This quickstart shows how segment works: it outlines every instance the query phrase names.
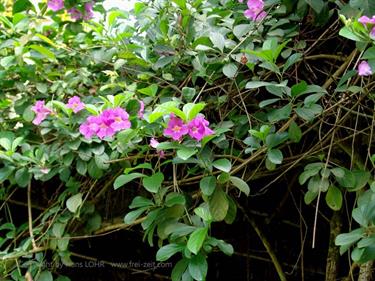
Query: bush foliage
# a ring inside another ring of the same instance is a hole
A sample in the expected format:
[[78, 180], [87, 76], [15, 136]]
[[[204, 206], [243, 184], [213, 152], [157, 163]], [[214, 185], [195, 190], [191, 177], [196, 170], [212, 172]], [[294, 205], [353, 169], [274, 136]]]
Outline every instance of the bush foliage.
[[[172, 280], [206, 280], [209, 254], [218, 250], [230, 256], [238, 246], [225, 241], [213, 227], [219, 224], [232, 224], [239, 216], [248, 217], [248, 209], [243, 207], [248, 197], [270, 192], [284, 176], [297, 175], [304, 201], [316, 209], [315, 220], [309, 221], [310, 231], [314, 232], [314, 243], [318, 210], [326, 205], [335, 212], [345, 209], [354, 223], [335, 238], [342, 254], [349, 250], [354, 263], [362, 264], [375, 259], [375, 217], [374, 150], [374, 85], [371, 72], [375, 69], [375, 8], [372, 1], [275, 0], [261, 1], [208, 0], [138, 1], [129, 12], [115, 9], [106, 12], [99, 1], [65, 1], [65, 7], [48, 7], [46, 1], [16, 0], [0, 5], [0, 187], [1, 210], [0, 229], [0, 273], [7, 280], [71, 280], [56, 268], [45, 268], [45, 260], [72, 266], [74, 237], [89, 237], [132, 226], [142, 229], [144, 242], [158, 248], [155, 259], [162, 262], [173, 258], [176, 262], [170, 272]], [[106, 197], [121, 198], [110, 205], [111, 212], [122, 219], [119, 224], [107, 219]], [[16, 220], [11, 206], [20, 202], [29, 208]], [[286, 280], [282, 270], [278, 270], [279, 279]]]

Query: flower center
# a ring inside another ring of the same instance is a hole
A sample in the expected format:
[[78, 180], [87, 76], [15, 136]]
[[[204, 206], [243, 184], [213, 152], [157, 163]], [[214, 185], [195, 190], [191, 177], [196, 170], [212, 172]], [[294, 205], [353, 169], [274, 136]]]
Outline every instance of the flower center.
[[180, 132], [181, 128], [182, 127], [175, 125], [177, 126], [174, 126], [172, 130], [175, 132]]

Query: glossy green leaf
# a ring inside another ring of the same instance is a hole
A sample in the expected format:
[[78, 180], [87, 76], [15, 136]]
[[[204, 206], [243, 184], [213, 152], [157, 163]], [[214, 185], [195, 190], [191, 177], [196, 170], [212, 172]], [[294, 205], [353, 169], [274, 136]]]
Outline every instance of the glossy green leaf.
[[160, 172], [158, 172], [151, 176], [143, 178], [143, 185], [146, 190], [153, 193], [157, 193], [161, 185], [164, 180], [164, 174]]
[[199, 228], [194, 231], [190, 236], [187, 243], [187, 248], [193, 253], [197, 255], [200, 250], [205, 240], [207, 235], [208, 229], [207, 227], [202, 227], [204, 228]]

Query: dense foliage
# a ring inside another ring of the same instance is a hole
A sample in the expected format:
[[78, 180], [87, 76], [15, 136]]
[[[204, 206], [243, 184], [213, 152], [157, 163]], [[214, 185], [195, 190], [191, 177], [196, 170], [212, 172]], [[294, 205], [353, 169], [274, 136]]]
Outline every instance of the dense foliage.
[[[174, 265], [170, 272], [172, 280], [206, 280], [210, 253], [220, 251], [231, 257], [239, 246], [224, 240], [215, 226], [221, 224], [232, 225], [241, 216], [252, 226], [262, 240], [281, 280], [287, 280], [280, 262], [250, 214], [249, 195], [261, 196], [285, 181], [293, 187], [298, 176], [298, 190], [307, 205], [312, 205], [315, 215], [308, 223], [314, 248], [320, 208], [328, 207], [332, 222], [346, 209], [345, 227], [336, 231], [327, 248], [329, 259], [339, 259], [333, 254], [339, 245], [341, 254], [350, 251], [353, 265], [364, 264], [375, 259], [375, 218], [374, 89], [372, 74], [375, 69], [375, 8], [372, 1], [274, 0], [264, 1], [203, 0], [139, 1], [130, 12], [117, 10], [105, 11], [99, 1], [38, 1], [19, 0], [0, 5], [0, 172], [0, 275], [6, 280], [71, 280], [60, 272], [59, 264], [74, 266], [74, 256], [79, 257], [72, 249], [75, 239], [87, 239], [132, 226], [142, 229], [145, 243], [158, 248], [155, 259], [160, 262], [173, 259]], [[335, 264], [326, 274], [339, 275]], [[351, 275], [356, 266], [348, 266]]]

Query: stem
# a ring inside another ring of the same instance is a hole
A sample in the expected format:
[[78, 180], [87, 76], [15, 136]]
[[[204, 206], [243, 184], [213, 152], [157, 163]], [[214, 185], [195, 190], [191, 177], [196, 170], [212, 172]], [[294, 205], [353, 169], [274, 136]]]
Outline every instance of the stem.
[[262, 242], [266, 250], [269, 255], [276, 270], [280, 280], [283, 281], [287, 281], [285, 274], [282, 268], [280, 263], [277, 258], [271, 246], [271, 245], [262, 232], [253, 219], [249, 217], [242, 206], [238, 205], [239, 209], [243, 212], [245, 218], [252, 226], [256, 232], [258, 236]]
[[31, 180], [28, 185], [27, 192], [27, 201], [28, 217], [28, 221], [29, 233], [33, 249], [34, 250], [38, 249], [34, 237], [32, 224], [33, 220], [32, 219], [32, 213], [31, 196]]

